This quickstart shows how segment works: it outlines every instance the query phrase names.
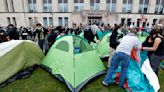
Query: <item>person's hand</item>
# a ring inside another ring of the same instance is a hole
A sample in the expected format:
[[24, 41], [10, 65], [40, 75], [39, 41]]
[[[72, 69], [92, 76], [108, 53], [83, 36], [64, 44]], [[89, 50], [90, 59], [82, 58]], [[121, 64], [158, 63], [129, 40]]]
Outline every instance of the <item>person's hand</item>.
[[142, 47], [142, 50], [147, 50], [147, 47]]
[[97, 42], [97, 44], [100, 43], [100, 40], [97, 40], [96, 44]]
[[144, 47], [141, 47], [140, 50], [143, 51], [144, 49]]

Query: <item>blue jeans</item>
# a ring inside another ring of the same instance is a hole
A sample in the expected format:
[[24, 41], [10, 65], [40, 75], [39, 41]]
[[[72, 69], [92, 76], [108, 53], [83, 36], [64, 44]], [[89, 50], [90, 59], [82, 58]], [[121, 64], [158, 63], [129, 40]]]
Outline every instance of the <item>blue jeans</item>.
[[124, 82], [126, 78], [126, 73], [130, 60], [130, 56], [122, 52], [116, 52], [112, 58], [111, 66], [108, 70], [104, 80], [105, 83], [108, 84], [112, 82], [111, 79], [112, 81], [112, 76], [115, 72], [118, 67], [120, 62], [122, 62], [121, 65], [122, 63], [121, 68], [121, 74], [119, 80], [119, 87], [123, 87]]

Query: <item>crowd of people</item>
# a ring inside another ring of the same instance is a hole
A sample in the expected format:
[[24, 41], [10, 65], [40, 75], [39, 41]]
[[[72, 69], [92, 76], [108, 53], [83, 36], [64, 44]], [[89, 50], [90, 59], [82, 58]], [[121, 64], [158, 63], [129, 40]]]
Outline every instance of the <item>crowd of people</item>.
[[92, 42], [97, 43], [94, 40], [95, 35], [99, 40], [98, 34], [97, 36], [96, 32], [98, 28], [99, 30], [99, 31], [103, 32], [111, 30], [111, 29], [110, 25], [102, 25], [98, 27], [96, 23], [91, 27], [89, 26], [85, 26], [81, 24], [78, 25], [78, 26], [75, 24], [73, 24], [72, 28], [64, 27], [60, 26], [54, 27], [44, 27], [39, 23], [33, 28], [27, 27], [23, 27], [17, 28], [13, 25], [11, 24], [6, 27], [0, 27], [0, 43], [3, 42], [11, 40], [31, 40], [37, 42], [41, 49], [42, 49], [46, 54], [49, 49], [54, 43], [56, 39], [57, 38], [64, 35], [68, 35], [70, 34], [77, 35], [81, 35], [79, 34], [84, 33], [84, 37], [90, 42], [88, 43]]
[[[153, 28], [149, 29], [141, 27], [136, 28], [135, 29], [133, 25], [128, 26], [124, 25], [119, 25], [115, 24], [113, 28], [108, 24], [100, 24], [94, 23], [93, 25], [89, 26], [90, 25], [85, 26], [81, 24], [78, 26], [74, 23], [72, 28], [57, 26], [59, 27], [50, 27], [46, 28], [42, 26], [42, 25], [38, 23], [35, 28], [30, 28], [22, 27], [18, 28], [14, 27], [15, 26], [11, 24], [6, 27], [0, 27], [0, 43], [3, 42], [8, 41], [13, 39], [16, 40], [22, 39], [23, 40], [32, 40], [36, 42], [38, 42], [38, 44], [42, 50], [46, 53], [47, 53], [49, 48], [53, 45], [56, 39], [57, 38], [68, 34], [79, 35], [83, 32], [84, 34], [84, 38], [86, 38], [90, 44], [91, 42], [95, 43], [99, 43], [102, 38], [102, 33], [107, 32], [112, 32], [112, 34], [110, 37], [110, 44], [109, 46], [111, 51], [109, 56], [108, 65], [109, 68], [107, 73], [103, 82], [103, 84], [107, 86], [111, 83], [110, 80], [112, 79], [112, 75], [116, 70], [118, 68], [119, 62], [122, 62], [121, 75], [119, 81], [119, 87], [123, 87], [124, 82], [126, 77], [126, 71], [128, 67], [130, 60], [130, 55], [133, 48], [140, 50], [147, 50], [148, 52], [148, 57], [150, 61], [151, 66], [154, 72], [158, 75], [158, 68], [161, 61], [164, 60], [164, 26], [160, 24], [161, 25], [154, 26]], [[142, 31], [146, 31], [149, 35], [145, 41], [145, 42], [141, 43], [138, 38], [138, 36], [142, 35]], [[95, 36], [98, 40], [96, 41], [94, 40]]]

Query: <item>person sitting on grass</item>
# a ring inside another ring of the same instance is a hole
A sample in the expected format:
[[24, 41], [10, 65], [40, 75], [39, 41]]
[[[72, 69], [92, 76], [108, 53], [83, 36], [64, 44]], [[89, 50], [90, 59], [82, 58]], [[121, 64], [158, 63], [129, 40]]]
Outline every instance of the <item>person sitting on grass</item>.
[[107, 86], [111, 83], [112, 77], [112, 76], [115, 72], [118, 67], [120, 62], [122, 62], [121, 65], [122, 63], [121, 68], [121, 74], [119, 80], [119, 87], [123, 87], [126, 77], [126, 73], [130, 60], [130, 56], [133, 48], [138, 49], [142, 48], [141, 47], [141, 44], [139, 40], [136, 35], [137, 29], [131, 29], [129, 33], [125, 36], [122, 39], [119, 45], [117, 46], [116, 51], [112, 58], [111, 65], [110, 69], [109, 67], [107, 73], [103, 82], [103, 85]]

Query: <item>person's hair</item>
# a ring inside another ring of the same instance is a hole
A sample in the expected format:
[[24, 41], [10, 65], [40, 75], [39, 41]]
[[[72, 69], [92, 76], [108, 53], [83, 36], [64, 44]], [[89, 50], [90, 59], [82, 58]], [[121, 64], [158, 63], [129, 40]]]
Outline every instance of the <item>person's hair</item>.
[[10, 26], [14, 27], [14, 25], [13, 24], [9, 24], [8, 27]]
[[132, 33], [136, 33], [135, 34], [139, 31], [138, 30], [137, 28], [134, 28], [130, 29], [131, 34]]
[[113, 31], [113, 32], [117, 32], [120, 27], [117, 25], [116, 25]]
[[162, 36], [162, 31], [159, 29], [152, 29], [150, 33], [150, 36], [153, 36], [155, 34], [161, 34]]
[[39, 23], [37, 24], [35, 25], [37, 26], [41, 26], [41, 24]]

